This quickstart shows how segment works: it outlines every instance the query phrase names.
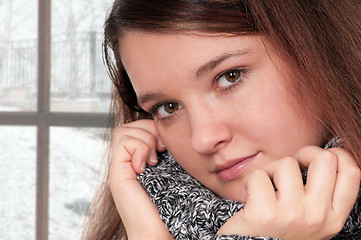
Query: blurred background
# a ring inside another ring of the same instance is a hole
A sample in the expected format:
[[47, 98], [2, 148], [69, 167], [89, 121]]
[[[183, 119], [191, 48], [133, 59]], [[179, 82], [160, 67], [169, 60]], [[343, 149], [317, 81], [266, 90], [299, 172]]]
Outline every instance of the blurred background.
[[[102, 180], [104, 155], [106, 150], [104, 139], [107, 123], [107, 114], [109, 110], [111, 85], [102, 60], [103, 22], [113, 0], [0, 0], [0, 235], [2, 240], [19, 239], [79, 239], [84, 217], [97, 187]], [[49, 57], [41, 53], [43, 46], [39, 42], [39, 32], [44, 32], [49, 35], [50, 49], [45, 43], [43, 48], [49, 50]], [[41, 17], [50, 13], [50, 22], [38, 22]], [[38, 10], [47, 5], [51, 7], [47, 11]], [[51, 33], [45, 29], [50, 24]]]

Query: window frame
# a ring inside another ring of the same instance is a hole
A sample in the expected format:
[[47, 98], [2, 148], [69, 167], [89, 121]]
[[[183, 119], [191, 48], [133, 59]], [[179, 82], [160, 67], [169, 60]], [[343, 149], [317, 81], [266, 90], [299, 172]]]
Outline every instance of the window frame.
[[51, 0], [38, 0], [38, 47], [37, 52], [38, 56], [37, 69], [37, 90], [37, 109], [31, 112], [23, 111], [14, 112], [0, 111], [0, 126], [33, 126], [37, 128], [36, 139], [36, 197], [35, 240], [47, 240], [49, 236], [49, 143], [50, 145], [49, 136], [50, 128], [58, 126], [65, 127], [108, 127], [108, 119], [109, 114], [105, 113], [85, 113], [63, 112], [56, 112], [50, 111], [50, 96], [51, 74]]

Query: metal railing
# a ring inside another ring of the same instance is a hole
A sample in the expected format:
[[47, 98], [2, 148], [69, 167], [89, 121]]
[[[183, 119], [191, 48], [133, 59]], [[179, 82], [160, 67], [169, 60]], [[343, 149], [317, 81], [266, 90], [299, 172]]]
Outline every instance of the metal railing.
[[[0, 56], [0, 70], [1, 74], [8, 74], [0, 76], [0, 86], [16, 87], [16, 86], [33, 88], [36, 93], [37, 103], [36, 111], [26, 112], [0, 112], [0, 125], [18, 126], [20, 125], [35, 126], [37, 130], [36, 137], [36, 208], [35, 240], [48, 240], [49, 214], [49, 129], [53, 126], [61, 126], [72, 127], [76, 126], [87, 127], [107, 127], [108, 119], [108, 115], [100, 113], [84, 113], [50, 112], [50, 100], [51, 90], [60, 94], [67, 94], [78, 87], [79, 91], [75, 94], [90, 93], [102, 93], [101, 87], [94, 83], [98, 79], [96, 74], [94, 78], [82, 73], [87, 70], [79, 70], [78, 75], [75, 75], [83, 79], [76, 79], [78, 85], [70, 85], [70, 79], [75, 80], [64, 74], [63, 83], [51, 83], [57, 79], [52, 76], [56, 68], [56, 64], [52, 62], [52, 57], [59, 57], [52, 49], [51, 22], [51, 0], [38, 0], [38, 39], [34, 44], [32, 53], [30, 46], [26, 46], [12, 53], [22, 59], [26, 56], [27, 61], [18, 66], [13, 63], [8, 63], [6, 59]], [[9, 64], [12, 66], [9, 71], [15, 72], [6, 72], [2, 69]], [[16, 73], [25, 71], [29, 74], [24, 76]], [[0, 45], [2, 51], [5, 49], [11, 51], [8, 47], [4, 48]], [[91, 65], [94, 60], [88, 60], [88, 64]], [[88, 89], [85, 85], [93, 83]], [[87, 49], [91, 49], [91, 44], [89, 44]], [[99, 73], [99, 79], [104, 76]], [[105, 80], [102, 82], [109, 82], [109, 80]], [[86, 51], [86, 47], [81, 50]], [[107, 78], [106, 73], [103, 78]], [[67, 90], [65, 86], [70, 86]]]
[[[108, 77], [103, 63], [101, 54], [102, 40], [102, 34], [95, 32], [82, 32], [80, 33], [70, 33], [52, 36], [52, 41], [51, 46], [52, 50], [51, 59], [52, 64], [51, 75], [51, 97], [94, 97], [109, 96], [110, 88], [110, 81]], [[33, 40], [28, 40], [24, 41], [0, 41], [0, 90], [6, 91], [13, 88], [22, 88], [29, 90], [29, 96], [36, 95], [37, 77], [37, 54], [38, 48], [37, 41]]]

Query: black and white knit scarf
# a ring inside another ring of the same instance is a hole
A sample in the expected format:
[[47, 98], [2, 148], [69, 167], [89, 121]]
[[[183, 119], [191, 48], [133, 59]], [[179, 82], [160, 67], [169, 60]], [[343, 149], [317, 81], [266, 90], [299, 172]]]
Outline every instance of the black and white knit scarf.
[[[159, 156], [159, 164], [154, 167], [147, 167], [145, 172], [138, 175], [138, 180], [143, 186], [158, 209], [161, 217], [168, 229], [175, 239], [214, 240], [273, 240], [269, 237], [242, 236], [236, 235], [217, 235], [216, 233], [227, 220], [243, 208], [245, 203], [232, 201], [220, 198], [211, 191], [205, 187], [180, 167], [169, 153], [166, 152]], [[344, 239], [351, 240], [361, 240], [361, 196], [360, 191], [357, 200], [341, 232], [332, 239], [337, 240]]]

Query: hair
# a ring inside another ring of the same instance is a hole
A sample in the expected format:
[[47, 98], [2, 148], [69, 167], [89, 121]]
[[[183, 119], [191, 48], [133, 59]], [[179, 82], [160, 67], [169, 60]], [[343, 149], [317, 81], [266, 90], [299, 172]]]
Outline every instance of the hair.
[[[308, 114], [320, 113], [318, 119], [325, 128], [324, 138], [329, 139], [334, 136], [338, 136], [342, 139], [344, 146], [357, 160], [361, 167], [361, 63], [361, 4], [359, 0], [281, 0], [275, 1], [253, 0], [135, 0], [116, 0], [105, 22], [104, 45], [104, 59], [107, 66], [109, 75], [114, 85], [111, 109], [112, 117], [111, 126], [151, 117], [138, 104], [136, 95], [129, 78], [122, 64], [119, 49], [119, 43], [124, 33], [131, 31], [140, 31], [152, 33], [203, 33], [207, 35], [262, 35], [272, 45], [289, 66], [295, 77], [289, 79], [292, 93]], [[108, 175], [106, 171], [105, 180], [93, 201], [83, 234], [83, 239], [97, 239], [101, 240], [126, 238], [126, 232], [115, 206], [108, 184]]]

